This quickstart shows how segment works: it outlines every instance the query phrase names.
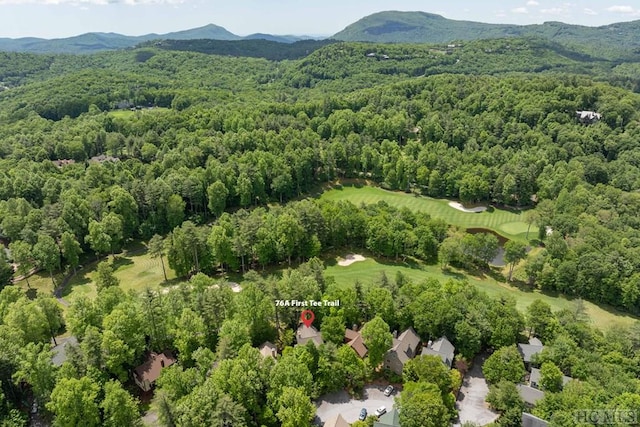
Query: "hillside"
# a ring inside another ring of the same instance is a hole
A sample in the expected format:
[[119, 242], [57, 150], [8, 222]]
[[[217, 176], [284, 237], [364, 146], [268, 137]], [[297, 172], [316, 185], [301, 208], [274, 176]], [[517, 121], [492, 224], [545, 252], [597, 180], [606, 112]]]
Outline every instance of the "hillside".
[[304, 38], [292, 36], [281, 36], [265, 34], [254, 34], [244, 37], [239, 36], [230, 32], [224, 28], [213, 24], [182, 31], [159, 34], [152, 33], [140, 36], [130, 36], [114, 33], [88, 33], [68, 38], [52, 39], [33, 38], [33, 37], [13, 39], [9, 38], [0, 38], [0, 51], [24, 52], [33, 53], [92, 53], [102, 51], [129, 48], [151, 40], [197, 40], [201, 39], [230, 41], [246, 39], [250, 40], [261, 39], [284, 43], [291, 43]]
[[165, 50], [188, 51], [210, 54], [243, 57], [264, 58], [269, 60], [278, 61], [290, 59], [300, 59], [310, 54], [316, 50], [334, 42], [333, 40], [312, 40], [284, 41], [277, 36], [272, 36], [273, 40], [261, 37], [266, 35], [251, 35], [242, 40], [219, 40], [205, 39], [183, 40], [170, 40], [152, 41], [144, 43], [140, 47], [149, 46]]
[[640, 42], [637, 37], [640, 27], [640, 21], [619, 23], [598, 27], [590, 27], [554, 22], [524, 26], [501, 24], [490, 24], [477, 22], [452, 20], [439, 15], [422, 12], [410, 12], [388, 11], [370, 15], [350, 25], [332, 37], [339, 40], [396, 43], [449, 43], [455, 41], [527, 36], [540, 37], [565, 44], [578, 46], [584, 52], [609, 58], [617, 58], [626, 57], [628, 52], [640, 48]]
[[409, 78], [447, 73], [480, 75], [485, 74], [497, 75], [516, 72], [553, 73], [571, 73], [595, 76], [634, 89], [638, 86], [631, 67], [626, 73], [617, 69], [617, 62], [593, 57], [548, 40], [532, 37], [521, 37], [471, 41], [449, 47], [443, 44], [377, 43], [334, 43], [312, 53], [301, 61], [294, 64], [284, 75], [293, 87], [313, 87], [320, 84], [325, 88], [367, 87], [371, 85]]

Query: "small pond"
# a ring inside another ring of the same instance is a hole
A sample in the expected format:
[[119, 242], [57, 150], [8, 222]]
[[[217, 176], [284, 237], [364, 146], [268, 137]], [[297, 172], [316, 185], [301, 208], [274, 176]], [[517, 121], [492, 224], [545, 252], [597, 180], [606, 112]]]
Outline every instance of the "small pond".
[[492, 230], [484, 228], [467, 228], [466, 232], [470, 234], [476, 234], [485, 233], [492, 234], [496, 236], [499, 242], [499, 249], [497, 255], [491, 260], [490, 264], [499, 267], [504, 267], [506, 264], [504, 260], [504, 252], [503, 245], [510, 240]]

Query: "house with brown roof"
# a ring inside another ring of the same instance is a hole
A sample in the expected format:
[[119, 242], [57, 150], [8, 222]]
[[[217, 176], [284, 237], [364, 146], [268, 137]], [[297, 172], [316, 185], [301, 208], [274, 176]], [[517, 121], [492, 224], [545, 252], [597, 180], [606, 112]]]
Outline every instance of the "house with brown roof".
[[364, 358], [368, 352], [368, 350], [363, 340], [362, 335], [358, 332], [354, 330], [350, 329], [345, 329], [345, 336], [344, 343], [354, 349], [358, 355], [362, 358]]
[[316, 346], [323, 344], [323, 340], [321, 335], [319, 331], [315, 327], [311, 326], [308, 327], [301, 323], [296, 332], [296, 341], [298, 345], [304, 345], [310, 340], [314, 342]]
[[60, 159], [58, 160], [53, 160], [52, 163], [59, 168], [61, 168], [64, 166], [75, 164], [75, 160], [73, 159]]
[[392, 371], [401, 376], [405, 364], [417, 355], [418, 348], [420, 344], [420, 338], [412, 327], [410, 327], [401, 334], [401, 335], [394, 339], [392, 348], [387, 351], [384, 362], [384, 368]]
[[349, 427], [350, 425], [342, 416], [341, 414], [338, 414], [324, 423], [323, 427]]
[[163, 368], [173, 365], [177, 360], [167, 352], [159, 353], [161, 354], [153, 352], [149, 353], [145, 362], [141, 365], [135, 368], [133, 375], [135, 383], [145, 392], [149, 391], [159, 377]]

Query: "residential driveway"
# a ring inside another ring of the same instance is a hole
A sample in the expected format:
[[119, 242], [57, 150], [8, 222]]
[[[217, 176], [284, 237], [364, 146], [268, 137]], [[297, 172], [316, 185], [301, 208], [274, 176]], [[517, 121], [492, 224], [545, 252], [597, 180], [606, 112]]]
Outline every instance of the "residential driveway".
[[366, 408], [369, 415], [374, 415], [375, 410], [381, 406], [385, 406], [388, 411], [394, 406], [394, 398], [398, 392], [397, 390], [389, 397], [384, 396], [383, 391], [386, 386], [376, 385], [365, 386], [362, 400], [353, 399], [344, 391], [334, 393], [322, 396], [316, 403], [317, 405], [316, 420], [321, 425], [330, 419], [340, 414], [347, 422], [352, 423], [358, 420], [359, 415], [362, 408]]
[[480, 355], [475, 358], [472, 369], [466, 375], [459, 393], [456, 405], [459, 412], [459, 421], [454, 425], [457, 427], [461, 426], [464, 422], [470, 421], [483, 426], [489, 424], [498, 418], [498, 414], [489, 409], [485, 399], [489, 391], [488, 386], [482, 373], [482, 368], [486, 355]]

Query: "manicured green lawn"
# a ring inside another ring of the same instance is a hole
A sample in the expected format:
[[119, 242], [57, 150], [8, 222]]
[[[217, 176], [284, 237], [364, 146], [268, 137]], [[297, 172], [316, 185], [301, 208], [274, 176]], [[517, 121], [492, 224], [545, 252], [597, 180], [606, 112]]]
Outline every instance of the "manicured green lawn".
[[109, 115], [116, 118], [129, 118], [137, 114], [151, 114], [160, 112], [169, 111], [169, 108], [161, 107], [155, 107], [153, 108], [147, 108], [139, 110], [132, 111], [127, 109], [123, 110], [113, 110], [108, 112]]
[[[363, 204], [372, 204], [383, 201], [397, 208], [406, 207], [414, 211], [425, 212], [436, 218], [440, 218], [451, 224], [465, 228], [484, 228], [492, 230], [507, 238], [525, 241], [528, 224], [524, 221], [523, 212], [519, 212], [493, 208], [481, 213], [473, 213], [463, 212], [449, 206], [449, 200], [443, 199], [435, 199], [415, 194], [388, 191], [380, 188], [368, 186], [344, 186], [340, 188], [333, 188], [322, 193], [320, 198], [326, 200], [347, 200], [357, 205]], [[538, 227], [532, 226], [529, 233], [529, 239], [537, 237]]]
[[[120, 287], [126, 291], [132, 290], [136, 291], [140, 291], [148, 287], [157, 288], [163, 285], [164, 279], [160, 260], [151, 258], [147, 252], [136, 255], [117, 255], [114, 266], [115, 271], [115, 275], [120, 281]], [[96, 296], [96, 290], [94, 279], [96, 264], [92, 264], [81, 270], [78, 273], [70, 282], [63, 296], [66, 299], [70, 301], [77, 295], [86, 295], [92, 298]], [[165, 266], [169, 283], [176, 284], [176, 277], [174, 271], [168, 268], [167, 262], [165, 257]]]
[[[522, 313], [534, 300], [539, 299], [549, 304], [554, 311], [565, 309], [575, 309], [576, 302], [561, 296], [552, 296], [544, 294], [536, 290], [524, 290], [496, 280], [488, 275], [480, 277], [470, 275], [454, 269], [444, 273], [439, 266], [420, 263], [397, 262], [368, 258], [364, 261], [356, 262], [348, 266], [340, 266], [334, 261], [327, 261], [326, 275], [334, 277], [337, 284], [351, 287], [355, 281], [359, 280], [365, 288], [379, 282], [382, 272], [384, 272], [389, 280], [394, 280], [397, 272], [401, 272], [412, 281], [419, 281], [433, 278], [443, 281], [451, 279], [465, 279], [493, 297], [508, 296], [515, 298], [517, 307]], [[615, 324], [629, 325], [638, 319], [611, 308], [601, 307], [587, 301], [583, 301], [584, 306], [591, 319], [593, 325], [603, 330]]]

